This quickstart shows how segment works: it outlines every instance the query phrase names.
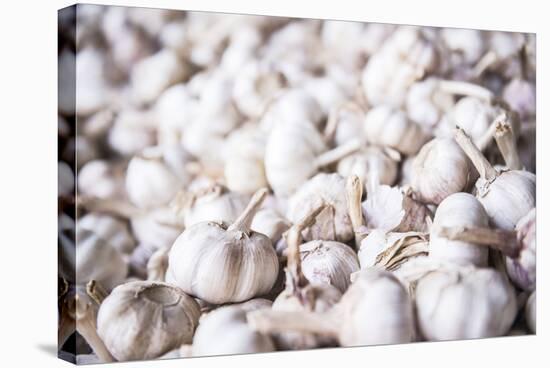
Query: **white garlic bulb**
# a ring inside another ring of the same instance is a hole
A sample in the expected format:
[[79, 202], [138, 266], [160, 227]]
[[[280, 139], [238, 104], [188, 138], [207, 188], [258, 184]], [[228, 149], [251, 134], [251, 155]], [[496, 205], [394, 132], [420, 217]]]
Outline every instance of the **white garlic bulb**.
[[534, 290], [536, 286], [536, 208], [533, 208], [517, 222], [516, 228], [519, 250], [517, 257], [506, 257], [506, 267], [507, 273], [513, 283], [522, 289], [530, 291]]
[[452, 138], [434, 138], [433, 140], [425, 144], [413, 161], [412, 176], [411, 186], [421, 200], [426, 203], [432, 203], [437, 205], [451, 194], [467, 190], [470, 183], [473, 172], [470, 161], [462, 149], [456, 143]]
[[406, 105], [407, 116], [413, 121], [417, 123], [427, 130], [433, 129], [445, 113], [450, 110], [454, 105], [453, 96], [445, 91], [441, 90], [439, 80], [433, 76], [427, 79], [414, 83], [409, 90], [407, 94]]
[[163, 92], [155, 102], [154, 111], [158, 120], [158, 141], [160, 145], [171, 144], [179, 144], [184, 130], [194, 119], [197, 112], [198, 100], [192, 96], [185, 84], [176, 84]]
[[393, 108], [389, 105], [381, 105], [370, 110], [365, 117], [364, 127], [364, 131], [367, 141], [373, 144], [385, 146], [395, 149], [401, 153], [408, 155], [415, 154], [422, 146], [428, 138], [428, 136], [419, 125], [409, 120], [404, 112], [401, 110]]
[[354, 251], [347, 245], [343, 243], [332, 241], [314, 240], [300, 245], [300, 254], [303, 274], [308, 281], [314, 285], [323, 284], [330, 284], [337, 288], [340, 292], [344, 293], [350, 284], [350, 275], [359, 270], [359, 261]]
[[513, 230], [520, 218], [527, 214], [535, 206], [536, 192], [536, 179], [535, 175], [529, 172], [520, 170], [503, 171], [497, 172], [462, 129], [457, 129], [455, 133], [455, 139], [468, 156], [480, 174], [480, 177], [476, 183], [477, 192], [476, 196], [483, 205], [489, 217], [490, 223], [494, 226], [506, 230]]
[[132, 92], [137, 103], [142, 104], [153, 102], [166, 88], [182, 80], [188, 72], [188, 67], [177, 55], [174, 51], [167, 49], [163, 49], [155, 54], [143, 59], [132, 68], [131, 77]]
[[97, 319], [98, 333], [113, 356], [119, 361], [152, 359], [158, 357], [182, 344], [191, 342], [200, 314], [199, 306], [193, 299], [178, 288], [164, 283], [147, 281], [136, 281], [124, 284], [114, 289], [101, 305]]
[[229, 191], [224, 187], [218, 184], [215, 184], [204, 189], [191, 194], [186, 200], [187, 202], [183, 204], [185, 226], [189, 227], [195, 224], [206, 221], [225, 222], [230, 223], [234, 221], [245, 208], [248, 202], [249, 196], [245, 194], [242, 194]]
[[466, 193], [456, 193], [449, 196], [441, 202], [436, 211], [430, 233], [430, 244], [429, 257], [464, 264], [472, 264], [479, 267], [483, 267], [487, 266], [488, 260], [488, 248], [474, 243], [464, 241], [450, 240], [445, 237], [440, 237], [439, 232], [441, 227], [488, 227], [488, 217], [482, 205], [473, 195]]
[[240, 302], [269, 292], [275, 283], [278, 273], [278, 259], [270, 240], [267, 236], [250, 230], [250, 225], [266, 194], [266, 190], [260, 190], [255, 194], [247, 207], [235, 222], [229, 226], [214, 222], [199, 222], [187, 228], [176, 240], [170, 252], [168, 272], [174, 278], [174, 283], [190, 294], [210, 303], [218, 304], [230, 302]]
[[302, 185], [296, 193], [289, 200], [286, 216], [291, 222], [295, 223], [315, 208], [323, 204], [331, 205], [332, 210], [326, 212], [333, 212], [332, 218], [327, 225], [321, 229], [315, 227], [310, 227], [308, 233], [304, 235], [306, 240], [320, 239], [329, 240], [335, 240], [339, 242], [346, 242], [353, 239], [354, 233], [347, 207], [346, 190], [346, 179], [338, 174], [333, 174], [319, 173]]
[[172, 200], [181, 188], [189, 182], [190, 176], [186, 169], [185, 164], [189, 161], [189, 156], [181, 147], [175, 146], [164, 146], [148, 147], [139, 154], [131, 159], [128, 165], [126, 176], [126, 190], [131, 201], [140, 208], [149, 209], [166, 205]]
[[249, 327], [247, 323], [246, 316], [247, 310], [240, 306], [234, 305], [217, 309], [202, 318], [193, 339], [192, 356], [206, 356], [232, 354], [240, 354], [255, 353], [275, 351], [275, 347], [269, 335], [258, 332]]
[[248, 193], [254, 193], [255, 191], [268, 185], [264, 165], [264, 158], [266, 138], [257, 125], [244, 125], [244, 126], [230, 134], [224, 147], [225, 155], [224, 175], [229, 189], [234, 191]]
[[122, 254], [130, 254], [133, 250], [135, 246], [135, 241], [130, 232], [127, 223], [110, 215], [91, 212], [83, 216], [78, 218], [77, 225], [79, 228], [88, 230], [95, 233], [110, 244]]
[[70, 196], [73, 194], [75, 187], [75, 181], [73, 172], [70, 166], [66, 163], [62, 161], [58, 161], [58, 197], [63, 196]]
[[418, 281], [415, 292], [418, 322], [421, 333], [427, 340], [454, 340], [501, 336], [505, 334], [511, 326], [517, 313], [516, 299], [514, 290], [501, 273], [491, 269], [477, 269], [472, 267], [461, 271], [440, 269], [429, 273]]
[[529, 328], [532, 332], [536, 333], [536, 291], [533, 291], [529, 297], [526, 303], [525, 309], [525, 313], [527, 324]]
[[249, 323], [257, 330], [265, 332], [286, 332], [290, 331], [316, 333], [337, 337], [341, 346], [357, 346], [404, 343], [413, 341], [415, 333], [414, 324], [413, 304], [406, 290], [397, 278], [389, 272], [375, 269], [370, 269], [359, 272], [353, 283], [337, 305], [325, 313], [314, 313], [302, 311], [273, 311], [265, 310], [255, 311], [248, 314]]
[[[72, 83], [77, 80], [76, 86], [67, 89], [72, 91], [74, 87], [76, 99], [74, 97], [65, 100], [75, 102], [76, 112], [79, 115], [90, 115], [104, 107], [107, 102], [108, 95], [107, 91], [108, 87], [103, 75], [103, 70], [105, 61], [103, 53], [91, 45], [77, 52], [75, 61], [74, 55], [65, 54], [66, 56], [60, 59], [60, 68], [66, 68], [66, 72], [70, 73], [75, 70], [76, 75], [73, 75]], [[60, 76], [65, 74], [61, 72]]]
[[82, 166], [77, 173], [77, 186], [79, 195], [81, 195], [104, 199], [109, 199], [119, 197], [124, 193], [124, 184], [123, 171], [117, 169], [117, 167], [104, 160], [92, 160]]
[[93, 279], [109, 290], [122, 283], [126, 277], [128, 272], [128, 265], [124, 260], [120, 252], [95, 233], [88, 230], [77, 227], [77, 232], [76, 237], [78, 241], [76, 244], [76, 283], [82, 285], [87, 283]]
[[270, 208], [261, 208], [256, 214], [251, 224], [251, 229], [257, 232], [267, 235], [271, 240], [273, 244], [277, 243], [282, 237], [283, 233], [287, 231], [291, 224], [276, 209]]
[[440, 33], [445, 46], [451, 53], [451, 62], [454, 59], [459, 59], [454, 63], [472, 65], [480, 59], [485, 49], [485, 44], [483, 35], [481, 31], [468, 29], [447, 28], [443, 28]]
[[315, 77], [307, 79], [304, 84], [304, 89], [314, 96], [321, 108], [323, 115], [327, 116], [331, 110], [333, 108], [342, 104], [348, 100], [350, 96], [347, 95], [345, 90], [334, 80], [325, 76], [323, 77]]
[[324, 136], [329, 140], [333, 140], [336, 146], [341, 145], [348, 141], [356, 139], [359, 137], [362, 139], [364, 134], [363, 129], [363, 124], [365, 115], [365, 111], [356, 103], [347, 102], [339, 106], [332, 109], [329, 115], [324, 132]]
[[128, 109], [123, 109], [116, 117], [112, 127], [109, 131], [107, 139], [110, 146], [119, 153], [124, 156], [131, 156], [138, 153], [147, 147], [155, 144], [157, 121], [151, 111], [147, 111]]
[[536, 92], [535, 85], [529, 81], [517, 78], [514, 78], [506, 85], [502, 93], [503, 99], [509, 104], [510, 108], [518, 113], [520, 118], [523, 120], [535, 115], [536, 111]]
[[311, 123], [315, 128], [319, 128], [322, 120], [323, 114], [320, 106], [316, 99], [303, 89], [292, 89], [282, 93], [279, 97], [269, 104], [260, 122], [262, 129], [268, 132], [275, 128], [278, 124], [288, 122], [299, 124], [305, 122]]
[[374, 170], [376, 170], [379, 183], [392, 186], [397, 179], [398, 169], [398, 162], [392, 157], [386, 154], [384, 150], [376, 146], [372, 146], [350, 155], [339, 161], [337, 168], [337, 172], [344, 177], [352, 175], [356, 175], [366, 187], [371, 179], [369, 175]]
[[160, 207], [144, 212], [140, 212], [132, 216], [130, 220], [133, 233], [136, 238], [143, 246], [148, 247], [153, 250], [164, 247], [170, 246], [181, 233], [185, 227], [183, 217], [176, 209], [166, 206]]

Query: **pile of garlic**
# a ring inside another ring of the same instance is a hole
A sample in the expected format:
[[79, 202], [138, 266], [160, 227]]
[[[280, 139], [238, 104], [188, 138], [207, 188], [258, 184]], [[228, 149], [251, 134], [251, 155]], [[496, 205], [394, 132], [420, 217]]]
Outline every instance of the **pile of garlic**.
[[[535, 332], [536, 253], [535, 240], [535, 36], [530, 34], [207, 13], [78, 4], [78, 32], [60, 35], [59, 176], [59, 348], [77, 354], [81, 361], [115, 361], [305, 349], [329, 346], [352, 346], [504, 336], [512, 331]], [[76, 105], [63, 98], [76, 59]], [[75, 20], [69, 16], [61, 19], [61, 30]]]

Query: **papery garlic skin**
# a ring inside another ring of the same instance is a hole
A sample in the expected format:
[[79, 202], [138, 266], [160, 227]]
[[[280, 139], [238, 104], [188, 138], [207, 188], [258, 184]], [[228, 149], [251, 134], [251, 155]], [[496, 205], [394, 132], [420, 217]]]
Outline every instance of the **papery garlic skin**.
[[470, 178], [473, 173], [472, 167], [468, 158], [461, 148], [450, 138], [436, 138], [425, 144], [413, 161], [412, 178], [412, 187], [422, 201], [438, 205], [447, 197], [452, 194], [466, 190], [470, 182]]
[[[297, 222], [307, 214], [324, 203], [332, 206], [334, 211], [334, 239], [324, 239], [327, 240], [335, 240], [341, 242], [347, 242], [353, 238], [354, 234], [347, 207], [346, 190], [346, 180], [338, 174], [333, 174], [319, 173], [302, 185], [296, 193], [289, 200], [286, 216], [293, 223]], [[311, 240], [311, 234], [305, 234], [305, 240]]]
[[105, 289], [110, 290], [122, 283], [126, 277], [128, 272], [128, 265], [124, 260], [120, 252], [93, 232], [85, 229], [81, 229], [77, 227], [76, 242], [76, 253], [75, 257], [76, 263], [76, 283], [82, 285], [92, 280], [99, 282]]
[[517, 312], [516, 298], [514, 290], [502, 274], [492, 269], [485, 268], [481, 269], [469, 268], [462, 271], [458, 270], [447, 270], [443, 268], [437, 271], [430, 272], [418, 282], [415, 293], [418, 322], [422, 336], [431, 341], [471, 339], [500, 336], [505, 334], [510, 329]]
[[247, 310], [235, 305], [217, 309], [210, 313], [202, 319], [193, 338], [192, 356], [205, 356], [235, 354], [241, 354], [267, 352], [275, 351], [275, 347], [270, 336], [255, 331], [248, 326], [246, 318]]
[[365, 117], [364, 126], [365, 137], [370, 143], [389, 147], [395, 149], [401, 153], [408, 155], [415, 154], [422, 146], [428, 137], [419, 125], [409, 120], [404, 112], [401, 110], [393, 108], [389, 105], [382, 105], [370, 110]]
[[527, 300], [525, 307], [525, 315], [527, 324], [529, 328], [532, 332], [536, 334], [536, 291], [533, 291]]
[[168, 204], [174, 198], [176, 194], [190, 179], [185, 170], [185, 162], [189, 159], [187, 154], [180, 148], [174, 146], [170, 147], [149, 147], [143, 151], [140, 155], [133, 157], [128, 166], [126, 176], [126, 190], [131, 201], [140, 208], [150, 209]]
[[337, 288], [340, 292], [344, 293], [350, 285], [350, 275], [359, 270], [359, 262], [356, 254], [348, 245], [333, 241], [314, 240], [300, 245], [300, 256], [302, 260], [302, 270], [304, 275], [309, 282], [314, 285], [325, 284], [330, 284]]
[[389, 272], [375, 269], [362, 270], [336, 307], [338, 315], [341, 319], [339, 339], [342, 346], [357, 346], [404, 343], [413, 341], [415, 335], [413, 305], [406, 290], [396, 277]]
[[316, 173], [318, 169], [315, 164], [315, 159], [323, 152], [327, 149], [322, 137], [313, 124], [307, 121], [300, 122], [295, 120], [285, 120], [276, 124], [268, 137], [265, 155], [265, 168], [267, 180], [277, 196], [288, 196], [295, 192], [307, 179]]
[[130, 254], [135, 247], [135, 241], [131, 234], [127, 225], [124, 221], [111, 216], [92, 212], [78, 218], [77, 225], [79, 228], [88, 230], [94, 232], [101, 238], [105, 240], [121, 253], [124, 254]]
[[113, 356], [120, 361], [151, 359], [156, 358], [184, 343], [190, 343], [201, 312], [198, 305], [193, 299], [178, 288], [165, 283], [145, 281], [136, 281], [124, 284], [114, 289], [101, 305], [98, 315], [98, 333]]
[[478, 191], [476, 196], [483, 205], [489, 217], [491, 225], [506, 230], [513, 230], [519, 220], [531, 210], [536, 204], [536, 176], [530, 172], [524, 171], [513, 170], [501, 172], [499, 176], [487, 187], [487, 182], [480, 178], [476, 184], [477, 190]]
[[536, 208], [534, 208], [520, 219], [516, 227], [520, 249], [519, 254], [517, 258], [506, 257], [506, 270], [508, 275], [514, 284], [524, 290], [533, 291], [536, 287]]
[[454, 262], [462, 264], [472, 264], [479, 267], [486, 267], [488, 262], [488, 249], [486, 246], [455, 240], [450, 240], [444, 237], [440, 237], [438, 232], [440, 227], [488, 227], [488, 217], [482, 205], [473, 195], [466, 193], [456, 193], [449, 196], [441, 202], [436, 211], [430, 233], [430, 247], [429, 256], [435, 259]]

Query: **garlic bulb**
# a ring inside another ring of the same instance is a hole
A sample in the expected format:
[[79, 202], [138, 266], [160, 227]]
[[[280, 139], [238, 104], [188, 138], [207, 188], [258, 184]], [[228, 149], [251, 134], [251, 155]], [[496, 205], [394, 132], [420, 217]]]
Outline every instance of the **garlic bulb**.
[[488, 262], [488, 251], [486, 247], [470, 242], [450, 240], [445, 237], [440, 237], [439, 232], [441, 227], [488, 227], [488, 217], [482, 205], [473, 195], [466, 193], [456, 193], [449, 196], [441, 202], [436, 211], [430, 233], [430, 245], [429, 256], [433, 258], [465, 264], [472, 264], [479, 267], [486, 267]]
[[328, 218], [328, 224], [322, 227], [318, 226], [309, 227], [309, 231], [305, 236], [306, 240], [320, 239], [327, 240], [335, 240], [339, 242], [346, 242], [352, 239], [354, 234], [350, 218], [348, 213], [346, 195], [346, 180], [338, 174], [330, 174], [320, 173], [315, 176], [302, 185], [296, 193], [289, 200], [286, 216], [293, 224], [310, 212], [324, 203], [333, 207], [325, 213], [332, 213], [332, 218]]
[[156, 250], [149, 258], [146, 265], [147, 271], [147, 280], [151, 281], [166, 282], [166, 273], [168, 266], [168, 255], [171, 247], [164, 247]]
[[312, 285], [329, 284], [337, 288], [340, 292], [344, 293], [350, 284], [350, 275], [359, 270], [359, 262], [356, 254], [348, 245], [338, 242], [332, 241], [314, 240], [300, 245], [300, 254], [303, 274]]
[[268, 185], [264, 167], [265, 137], [257, 125], [244, 125], [244, 126], [230, 134], [224, 147], [226, 156], [224, 168], [224, 175], [228, 188], [233, 191], [248, 193], [253, 193], [257, 190]]
[[335, 145], [338, 146], [343, 144], [348, 141], [363, 137], [363, 124], [365, 115], [365, 111], [357, 103], [347, 102], [339, 106], [332, 109], [330, 113], [323, 133], [328, 141], [334, 141]]
[[119, 251], [110, 244], [95, 233], [88, 230], [77, 227], [77, 232], [76, 237], [78, 240], [76, 244], [76, 283], [82, 285], [87, 283], [94, 279], [107, 289], [110, 290], [124, 281], [128, 272], [128, 266]]
[[106, 161], [102, 160], [91, 160], [80, 168], [77, 173], [77, 186], [79, 195], [81, 195], [104, 199], [120, 197], [124, 191], [124, 180], [122, 170], [118, 171], [117, 167]]
[[366, 97], [370, 104], [375, 106], [387, 104], [397, 107], [401, 105], [405, 99], [406, 92], [411, 84], [420, 79], [428, 72], [434, 70], [437, 64], [437, 54], [434, 46], [425, 36], [419, 27], [407, 26], [399, 26], [383, 44], [379, 51], [374, 54], [364, 68], [362, 75], [362, 86]]
[[109, 215], [91, 212], [79, 218], [77, 222], [78, 227], [95, 233], [100, 238], [107, 242], [121, 253], [124, 254], [130, 254], [133, 250], [135, 246], [135, 242], [129, 230], [127, 223], [115, 217]]
[[[79, 82], [65, 90], [74, 91], [76, 98], [72, 97], [63, 101], [73, 101], [77, 115], [90, 115], [104, 107], [107, 102], [108, 94], [107, 92], [108, 88], [106, 81], [103, 76], [103, 67], [105, 60], [102, 52], [98, 49], [92, 46], [88, 46], [77, 52], [76, 57], [67, 53], [65, 57], [61, 58], [59, 67], [64, 69], [69, 73], [77, 73], [72, 75], [72, 83], [78, 79]], [[59, 81], [63, 82], [65, 80], [61, 77]], [[66, 74], [69, 78], [72, 74]], [[65, 107], [67, 111], [72, 110]]]
[[159, 248], [170, 246], [181, 233], [185, 227], [182, 215], [175, 209], [170, 207], [164, 206], [144, 212], [140, 212], [132, 216], [130, 220], [133, 233], [137, 240], [142, 244], [155, 250]]
[[321, 108], [321, 110], [324, 116], [328, 115], [333, 107], [341, 105], [348, 100], [350, 96], [347, 95], [345, 90], [335, 81], [328, 77], [324, 76], [322, 77], [315, 77], [307, 79], [304, 84], [304, 89], [310, 93], [318, 102]]
[[429, 77], [427, 79], [414, 83], [408, 91], [406, 101], [406, 106], [407, 116], [413, 121], [417, 123], [427, 130], [435, 128], [444, 114], [450, 110], [454, 105], [453, 96], [440, 88], [440, 84], [438, 79], [434, 77]]
[[408, 155], [412, 155], [419, 151], [422, 146], [428, 138], [428, 136], [419, 125], [409, 120], [404, 112], [401, 110], [393, 108], [389, 105], [381, 105], [370, 110], [365, 117], [364, 126], [364, 133], [367, 141], [373, 144], [385, 146], [395, 149], [401, 153]]
[[358, 257], [361, 269], [366, 269], [372, 267], [377, 267], [392, 271], [399, 268], [403, 264], [416, 257], [427, 255], [429, 250], [427, 234], [418, 232], [392, 232], [388, 233], [384, 230], [376, 229], [372, 231], [361, 241], [358, 253]]
[[476, 183], [477, 192], [476, 196], [485, 208], [491, 224], [496, 227], [507, 230], [513, 230], [520, 218], [527, 214], [535, 205], [536, 187], [535, 175], [526, 171], [514, 170], [497, 172], [491, 165], [462, 129], [457, 129], [455, 135], [455, 139], [468, 156], [480, 174], [480, 177]]
[[166, 88], [184, 79], [188, 72], [188, 66], [180, 60], [175, 52], [167, 49], [163, 49], [155, 54], [143, 59], [132, 68], [131, 75], [131, 81], [133, 97], [138, 104], [144, 104], [153, 102]]
[[97, 330], [111, 354], [119, 361], [151, 359], [158, 357], [184, 343], [189, 343], [197, 326], [200, 313], [198, 304], [190, 297], [178, 288], [164, 283], [145, 281], [137, 281], [124, 284], [114, 289], [101, 305], [97, 318]]
[[451, 62], [458, 64], [472, 65], [478, 61], [481, 58], [486, 46], [484, 40], [483, 34], [480, 30], [445, 28], [441, 30], [442, 40], [447, 50], [451, 52]]
[[[286, 287], [276, 298], [272, 307], [274, 311], [299, 311], [324, 312], [330, 309], [341, 298], [341, 293], [331, 282], [330, 276], [321, 282], [310, 282], [302, 271], [302, 261], [300, 253], [301, 234], [304, 229], [316, 220], [316, 216], [322, 212], [325, 206], [321, 205], [311, 211], [294, 224], [287, 234], [288, 252], [288, 259], [286, 273]], [[310, 334], [285, 333], [273, 335], [278, 349], [303, 349], [333, 344], [333, 339]], [[310, 270], [316, 266], [312, 263]]]
[[275, 351], [275, 347], [269, 335], [258, 332], [249, 327], [247, 323], [246, 316], [247, 310], [239, 306], [235, 305], [217, 309], [202, 318], [193, 339], [192, 356], [206, 356], [232, 354], [243, 354]]
[[147, 148], [138, 155], [132, 158], [129, 163], [126, 175], [126, 190], [131, 201], [140, 208], [148, 209], [165, 205], [169, 203], [180, 189], [189, 182], [190, 176], [186, 170], [185, 165], [189, 158], [188, 154], [177, 146], [165, 147], [156, 146]]
[[526, 304], [525, 308], [526, 318], [527, 324], [530, 330], [534, 333], [536, 333], [536, 291], [533, 291], [529, 297]]
[[501, 336], [509, 330], [517, 313], [516, 306], [516, 297], [513, 289], [502, 274], [492, 269], [477, 269], [472, 267], [461, 270], [448, 270], [442, 269], [429, 273], [418, 281], [415, 292], [418, 323], [422, 335], [429, 340], [454, 340]]
[[169, 260], [168, 273], [172, 275], [175, 283], [185, 291], [210, 303], [218, 304], [230, 302], [240, 302], [258, 295], [266, 294], [270, 291], [276, 280], [278, 272], [278, 259], [270, 240], [267, 236], [250, 230], [250, 225], [266, 194], [267, 190], [260, 190], [254, 195], [249, 204], [233, 224], [229, 226], [214, 222], [199, 222], [187, 228], [176, 240], [169, 254]]
[[289, 122], [298, 124], [308, 122], [312, 124], [315, 128], [319, 128], [323, 116], [321, 108], [316, 99], [303, 89], [291, 89], [283, 93], [271, 103], [267, 107], [261, 120], [260, 124], [263, 130], [269, 132], [279, 124]]
[[358, 346], [402, 343], [414, 341], [414, 322], [413, 305], [407, 292], [398, 279], [389, 272], [373, 269], [368, 269], [360, 272], [348, 290], [337, 305], [325, 313], [315, 313], [303, 311], [273, 311], [265, 310], [255, 311], [248, 314], [248, 321], [256, 329], [263, 332], [276, 332], [295, 331], [317, 333], [337, 337], [341, 346]]
[[423, 202], [439, 205], [446, 197], [455, 193], [467, 190], [473, 174], [470, 161], [462, 149], [451, 138], [436, 138], [425, 144], [413, 161], [412, 176], [412, 188]]
[[517, 78], [514, 78], [506, 85], [502, 93], [503, 99], [509, 104], [510, 108], [518, 113], [521, 120], [524, 120], [535, 115], [536, 111], [536, 94], [535, 85], [529, 81]]
[[155, 130], [157, 126], [157, 122], [152, 111], [146, 110], [123, 109], [116, 117], [112, 127], [109, 131], [107, 139], [110, 147], [117, 152], [124, 156], [131, 156], [137, 154], [147, 147], [155, 144], [156, 137]]
[[513, 283], [522, 289], [530, 291], [534, 290], [536, 286], [536, 209], [534, 208], [524, 216], [517, 223], [516, 227], [519, 249], [517, 257], [506, 257], [506, 267], [507, 273]]
[[250, 196], [229, 191], [224, 187], [218, 184], [216, 184], [196, 192], [184, 199], [183, 207], [184, 215], [185, 227], [189, 227], [195, 224], [206, 221], [225, 222], [229, 223], [235, 221], [239, 215], [245, 208]]
[[392, 157], [385, 152], [385, 150], [375, 146], [372, 146], [350, 155], [339, 161], [337, 168], [337, 172], [342, 176], [347, 177], [351, 175], [356, 175], [366, 186], [371, 179], [368, 174], [376, 170], [379, 183], [392, 186], [397, 179], [398, 169], [398, 160], [394, 159], [398, 157]]
[[179, 144], [183, 133], [185, 129], [195, 118], [198, 108], [198, 100], [192, 96], [188, 89], [187, 85], [183, 84], [176, 84], [163, 92], [155, 102], [154, 111], [158, 121], [158, 144], [165, 145]]
[[287, 231], [291, 224], [276, 210], [271, 208], [261, 208], [256, 214], [251, 224], [251, 229], [257, 232], [264, 234], [270, 238], [273, 244], [277, 243], [282, 237], [283, 233]]
[[75, 181], [73, 172], [70, 166], [66, 163], [62, 161], [58, 161], [58, 197], [63, 196], [69, 196], [73, 193], [75, 186], [74, 180]]

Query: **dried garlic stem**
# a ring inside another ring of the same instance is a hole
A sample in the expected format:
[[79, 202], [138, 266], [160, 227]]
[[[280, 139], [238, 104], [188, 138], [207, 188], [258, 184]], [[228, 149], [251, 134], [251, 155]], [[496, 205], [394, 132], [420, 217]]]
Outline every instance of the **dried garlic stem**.
[[325, 167], [337, 162], [347, 156], [357, 151], [361, 148], [362, 144], [359, 139], [353, 139], [324, 153], [319, 156], [315, 159], [315, 167], [320, 168]]
[[114, 362], [116, 361], [104, 344], [97, 332], [97, 325], [96, 321], [97, 315], [97, 306], [93, 306], [93, 301], [76, 293], [75, 299], [76, 307], [76, 315], [77, 319], [76, 324], [76, 330], [81, 334], [97, 356], [104, 362]]
[[475, 78], [479, 78], [483, 73], [483, 72], [497, 61], [497, 56], [495, 52], [491, 50], [484, 54], [475, 66], [474, 65], [473, 72], [473, 77]]
[[362, 241], [366, 235], [365, 233], [361, 202], [363, 184], [361, 182], [360, 178], [356, 175], [352, 175], [348, 177], [346, 184], [346, 191], [349, 215], [352, 223], [352, 227], [355, 235], [355, 248], [358, 249]]
[[250, 227], [253, 219], [256, 213], [260, 208], [268, 192], [267, 188], [262, 188], [255, 192], [253, 196], [245, 209], [232, 225], [228, 227], [227, 231], [240, 231], [246, 233], [250, 232]]
[[325, 314], [317, 314], [312, 312], [298, 311], [294, 312], [284, 311], [277, 311], [265, 309], [251, 312], [247, 314], [247, 319], [250, 326], [257, 331], [264, 333], [281, 333], [291, 331], [306, 333], [313, 333], [323, 335], [336, 337], [339, 332], [339, 325], [331, 315]]
[[521, 163], [517, 149], [516, 138], [511, 125], [508, 114], [504, 113], [495, 118], [497, 122], [496, 125], [494, 135], [496, 141], [499, 149], [509, 170], [521, 170], [523, 166]]
[[82, 196], [77, 197], [77, 206], [81, 206], [91, 212], [95, 212], [104, 213], [117, 217], [121, 218], [126, 219], [133, 217], [142, 213], [143, 211], [125, 201], [118, 200], [112, 199], [104, 199]]
[[480, 99], [484, 100], [488, 102], [492, 101], [494, 96], [492, 92], [486, 88], [475, 84], [461, 81], [441, 80], [439, 82], [439, 89], [444, 92], [457, 95], [462, 95], [476, 97]]
[[506, 255], [513, 258], [519, 256], [520, 246], [517, 240], [517, 233], [513, 231], [480, 227], [458, 227], [440, 227], [436, 232], [439, 236], [447, 238], [451, 240], [455, 240], [489, 246], [500, 251]]
[[482, 178], [488, 182], [493, 182], [498, 175], [497, 171], [494, 168], [490, 163], [483, 155], [481, 151], [476, 147], [469, 136], [465, 133], [463, 129], [457, 127], [455, 131], [455, 135], [454, 137], [456, 141], [470, 159]]
[[301, 267], [300, 246], [302, 239], [301, 233], [305, 228], [310, 226], [314, 223], [316, 216], [328, 207], [325, 203], [310, 212], [297, 223], [295, 224], [288, 230], [286, 238], [288, 250], [287, 267], [296, 285], [303, 287], [309, 283], [302, 272]]

